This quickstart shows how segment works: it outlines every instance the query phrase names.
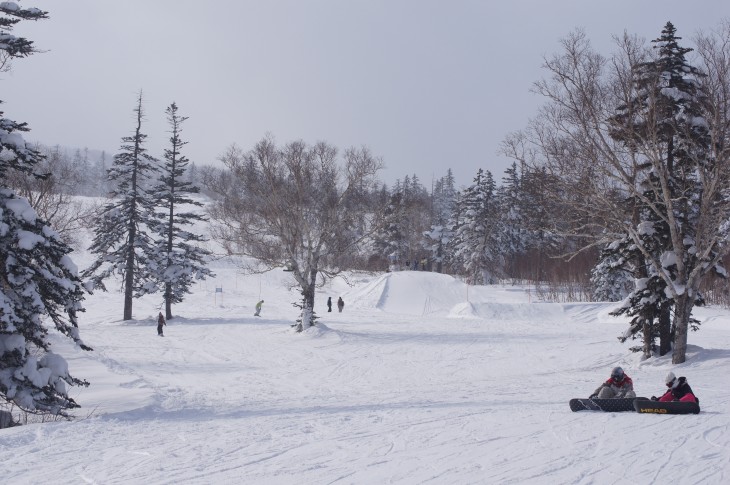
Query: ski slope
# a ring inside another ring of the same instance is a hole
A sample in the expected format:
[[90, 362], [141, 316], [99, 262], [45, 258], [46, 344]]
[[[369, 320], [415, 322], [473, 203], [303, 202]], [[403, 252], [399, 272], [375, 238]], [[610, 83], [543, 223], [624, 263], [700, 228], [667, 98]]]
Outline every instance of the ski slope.
[[[73, 373], [92, 382], [89, 388], [73, 390], [73, 397], [82, 405], [76, 421], [35, 424], [0, 430], [0, 473], [6, 484], [208, 484], [259, 483], [263, 484], [396, 483], [575, 484], [730, 483], [730, 311], [717, 308], [698, 309], [703, 330], [691, 334], [687, 363], [674, 367], [669, 357], [641, 361], [616, 339], [627, 323], [609, 316], [610, 304], [557, 304], [536, 302], [520, 287], [469, 287], [449, 276], [415, 271], [370, 275], [356, 274], [334, 281], [317, 293], [318, 326], [298, 335], [291, 330], [298, 293], [291, 286], [290, 274], [282, 271], [250, 276], [238, 275], [233, 261], [222, 259], [213, 264], [217, 278], [196, 285], [194, 293], [176, 307], [162, 339], [156, 335], [156, 316], [162, 304], [156, 295], [135, 301], [133, 322], [122, 322], [122, 295], [115, 291], [90, 296], [81, 319], [82, 336], [96, 351], [82, 353], [58, 338], [55, 349], [66, 356]], [[587, 396], [619, 364], [634, 380], [638, 396], [661, 393], [667, 371], [687, 376], [703, 407], [700, 415], [674, 416], [570, 412], [568, 399]], [[326, 311], [326, 298], [342, 296], [346, 304], [343, 313]], [[265, 300], [261, 317], [252, 316], [258, 299]]]

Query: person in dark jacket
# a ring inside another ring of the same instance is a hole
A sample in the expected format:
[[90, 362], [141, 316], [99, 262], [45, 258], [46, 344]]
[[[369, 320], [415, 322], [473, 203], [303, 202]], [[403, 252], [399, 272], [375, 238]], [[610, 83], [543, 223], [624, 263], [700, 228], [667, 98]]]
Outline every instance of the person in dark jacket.
[[164, 336], [163, 333], [163, 328], [166, 324], [165, 319], [162, 313], [160, 311], [159, 313], [157, 322], [157, 326], [158, 336]]
[[636, 395], [633, 389], [633, 383], [630, 377], [626, 375], [621, 367], [613, 368], [609, 379], [598, 387], [590, 397], [602, 399], [611, 398], [635, 398]]
[[677, 378], [673, 372], [669, 372], [665, 380], [665, 383], [668, 389], [661, 397], [657, 398], [653, 395], [651, 400], [657, 400], [663, 402], [671, 401], [690, 402], [699, 402], [688, 383], [686, 377], [681, 377]]
[[254, 316], [260, 316], [260, 314], [264, 300], [260, 300], [256, 305], [255, 308], [256, 310]]
[[331, 312], [332, 310], [332, 300], [329, 296], [327, 302], [328, 312]]
[[339, 312], [342, 312], [343, 309], [345, 304], [344, 303], [343, 299], [340, 297], [339, 296], [337, 304]]

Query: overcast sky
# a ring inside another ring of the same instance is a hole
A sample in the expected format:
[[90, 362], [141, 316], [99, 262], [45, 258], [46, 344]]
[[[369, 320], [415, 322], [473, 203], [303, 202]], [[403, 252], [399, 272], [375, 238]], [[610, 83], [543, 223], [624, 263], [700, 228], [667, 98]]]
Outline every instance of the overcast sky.
[[389, 185], [405, 175], [417, 174], [426, 186], [452, 168], [460, 186], [470, 183], [478, 168], [490, 169], [499, 181], [510, 161], [497, 152], [506, 134], [524, 127], [542, 101], [529, 88], [541, 75], [542, 57], [559, 51], [558, 41], [577, 28], [583, 28], [600, 52], [612, 53], [611, 36], [625, 31], [651, 39], [658, 37], [666, 21], [672, 21], [688, 46], [696, 31], [713, 29], [730, 16], [729, 0], [611, 0], [483, 0], [204, 0], [21, 0], [20, 6], [47, 9], [50, 19], [34, 23], [21, 22], [13, 33], [31, 38], [44, 53], [14, 62], [12, 72], [0, 74], [0, 96], [6, 116], [31, 126], [27, 140], [117, 153], [122, 137], [133, 133], [135, 96], [143, 89], [149, 151], [160, 157], [169, 137], [164, 110], [174, 100], [188, 121], [184, 124], [185, 154], [197, 164], [212, 164], [233, 143], [248, 150], [269, 131], [280, 144], [301, 138], [310, 144], [322, 139], [340, 148], [366, 145], [386, 163], [380, 178]]

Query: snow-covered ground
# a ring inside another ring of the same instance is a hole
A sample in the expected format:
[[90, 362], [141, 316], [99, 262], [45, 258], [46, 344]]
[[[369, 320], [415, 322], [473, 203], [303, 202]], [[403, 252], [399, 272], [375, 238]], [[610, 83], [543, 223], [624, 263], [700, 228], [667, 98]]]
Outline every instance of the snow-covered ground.
[[[220, 260], [212, 266], [218, 277], [196, 285], [194, 293], [176, 307], [162, 339], [156, 335], [156, 316], [162, 303], [157, 295], [134, 301], [134, 321], [123, 323], [121, 293], [97, 293], [86, 300], [87, 312], [81, 316], [82, 336], [95, 352], [82, 352], [58, 338], [56, 350], [66, 356], [73, 374], [90, 381], [92, 386], [71, 393], [82, 406], [75, 421], [35, 424], [0, 430], [0, 475], [7, 484], [173, 484], [486, 483], [595, 484], [730, 483], [730, 311], [717, 308], [700, 309], [695, 313], [703, 322], [701, 332], [692, 333], [687, 363], [673, 367], [670, 357], [641, 361], [616, 339], [627, 323], [609, 316], [610, 304], [556, 304], [533, 301], [521, 287], [469, 287], [447, 275], [408, 271], [378, 275], [349, 275], [349, 286], [339, 277], [317, 294], [318, 326], [301, 334], [292, 333], [298, 295], [285, 271], [249, 276], [238, 274], [232, 261]], [[568, 399], [588, 396], [617, 364], [633, 378], [638, 396], [662, 393], [663, 379], [668, 370], [686, 376], [701, 401], [700, 415], [669, 416], [622, 413], [570, 412]], [[326, 311], [326, 296], [342, 296], [346, 304], [343, 313]], [[258, 299], [265, 300], [261, 317], [252, 316]]]

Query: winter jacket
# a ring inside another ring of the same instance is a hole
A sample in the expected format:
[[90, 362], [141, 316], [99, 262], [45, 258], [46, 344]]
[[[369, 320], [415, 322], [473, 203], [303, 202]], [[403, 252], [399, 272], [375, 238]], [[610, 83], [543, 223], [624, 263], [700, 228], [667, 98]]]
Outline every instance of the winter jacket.
[[679, 401], [677, 400], [697, 402], [699, 401], [694, 394], [685, 377], [679, 377], [677, 380], [677, 385], [667, 390], [658, 400], [663, 402], [670, 401]]
[[163, 325], [166, 325], [164, 317], [161, 312], [158, 316], [157, 329], [158, 335], [163, 335]]
[[633, 383], [630, 377], [624, 374], [623, 380], [617, 381], [612, 378], [610, 378], [596, 389], [592, 395], [593, 396], [597, 396], [604, 387], [610, 387], [614, 392], [616, 397], [621, 398], [625, 397], [627, 392], [633, 391]]

